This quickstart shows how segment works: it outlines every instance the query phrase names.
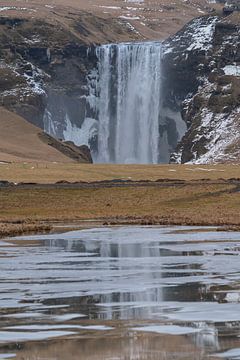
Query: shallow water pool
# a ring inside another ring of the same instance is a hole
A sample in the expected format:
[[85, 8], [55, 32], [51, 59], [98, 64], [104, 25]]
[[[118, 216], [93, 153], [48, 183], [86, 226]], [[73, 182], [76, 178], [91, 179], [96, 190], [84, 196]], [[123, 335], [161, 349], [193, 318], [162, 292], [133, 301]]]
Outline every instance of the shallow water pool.
[[139, 227], [126, 227], [99, 228], [48, 235], [26, 236], [3, 240], [0, 244], [0, 359], [83, 359], [128, 360], [211, 359], [240, 359], [240, 233], [224, 232], [206, 228], [188, 227]]

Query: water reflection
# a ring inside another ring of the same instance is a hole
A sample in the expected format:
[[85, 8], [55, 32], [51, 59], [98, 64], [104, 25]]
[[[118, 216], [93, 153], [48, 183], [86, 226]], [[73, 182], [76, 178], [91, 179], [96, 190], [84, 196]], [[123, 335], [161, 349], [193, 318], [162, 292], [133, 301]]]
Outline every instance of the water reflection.
[[[75, 231], [64, 234], [26, 237], [1, 242], [0, 251], [0, 309], [1, 313], [0, 334], [0, 347], [14, 348], [15, 343], [25, 343], [24, 348], [19, 348], [15, 356], [27, 356], [27, 352], [37, 348], [38, 354], [30, 359], [44, 358], [44, 350], [51, 352], [54, 347], [53, 339], [43, 351], [41, 340], [59, 337], [68, 338], [63, 342], [57, 342], [57, 349], [63, 348], [55, 358], [63, 359], [64, 351], [72, 351], [76, 348], [84, 359], [112, 359], [205, 359], [208, 354], [220, 353], [226, 350], [226, 337], [231, 337], [235, 348], [239, 347], [240, 324], [239, 245], [240, 233], [188, 231], [186, 227], [175, 233], [176, 228], [139, 227], [118, 228]], [[38, 340], [39, 344], [27, 343], [31, 340]], [[111, 347], [106, 345], [111, 337]], [[86, 346], [92, 340], [92, 346]]]
[[[188, 338], [182, 336], [176, 337], [148, 335], [150, 336], [113, 338], [87, 339], [82, 339], [48, 343], [43, 346], [40, 344], [26, 344], [22, 350], [15, 353], [18, 360], [27, 359], [35, 360], [44, 359], [51, 359], [65, 360], [69, 358], [72, 360], [104, 360], [108, 359], [115, 360], [171, 360], [175, 359], [180, 360], [191, 360], [195, 359], [202, 360], [206, 359], [205, 354], [194, 346]], [[211, 360], [217, 359], [214, 355]]]

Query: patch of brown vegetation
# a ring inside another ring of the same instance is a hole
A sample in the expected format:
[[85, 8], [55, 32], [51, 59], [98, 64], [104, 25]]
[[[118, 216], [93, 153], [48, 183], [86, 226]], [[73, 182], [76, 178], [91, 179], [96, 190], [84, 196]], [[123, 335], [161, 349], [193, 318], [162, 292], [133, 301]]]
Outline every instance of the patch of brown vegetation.
[[[175, 165], [128, 165], [78, 164], [47, 164], [39, 163], [38, 167], [33, 168], [32, 164], [8, 164], [0, 165], [0, 178], [15, 182], [24, 181], [30, 183], [38, 182], [36, 185], [27, 184], [7, 186], [0, 188], [0, 222], [25, 222], [27, 218], [29, 223], [36, 225], [49, 224], [56, 222], [68, 222], [91, 220], [98, 220], [105, 225], [131, 224], [152, 225], [226, 225], [233, 229], [238, 229], [240, 225], [240, 191], [239, 166], [229, 165], [205, 166]], [[36, 228], [32, 231], [40, 231], [41, 228]], [[144, 182], [136, 180], [146, 179]]]
[[42, 224], [38, 222], [34, 223], [30, 223], [26, 221], [19, 221], [15, 222], [4, 222], [0, 223], [0, 238], [2, 237], [11, 236], [15, 236], [24, 234], [28, 233], [32, 233], [49, 232], [52, 228], [53, 227], [49, 224]]
[[217, 184], [207, 183], [177, 185], [173, 183], [171, 186], [144, 186], [118, 187], [68, 188], [33, 187], [23, 188], [13, 187], [0, 190], [0, 221], [29, 219], [33, 221], [47, 222], [58, 221], [66, 221], [90, 219], [101, 219], [106, 224], [139, 224], [150, 225], [154, 224], [167, 225], [229, 225], [240, 226], [239, 212], [240, 208], [240, 194], [236, 185], [229, 183], [221, 183]]
[[235, 232], [240, 232], [240, 226], [228, 225], [230, 226], [224, 226], [216, 230], [218, 231], [222, 231]]
[[[1, 0], [1, 6], [10, 7], [17, 7], [2, 12], [1, 16], [18, 17], [35, 19], [42, 19], [54, 25], [63, 27], [71, 31], [73, 35], [79, 37], [86, 42], [100, 42], [129, 41], [139, 39], [144, 39], [157, 40], [164, 39], [180, 30], [187, 22], [198, 16], [209, 13], [214, 8], [220, 12], [222, 7], [220, 4], [210, 4], [205, 0], [187, 0], [189, 1], [176, 0], [170, 4], [168, 0], [154, 1], [156, 0], [145, 0], [144, 3], [133, 3], [122, 0], [96, 0], [92, 1], [78, 0], [69, 0], [66, 4], [66, 0], [56, 0], [50, 4], [48, 0], [19, 0], [16, 4], [16, 0]], [[80, 18], [81, 27], [78, 30], [75, 25]]]
[[64, 163], [76, 161], [79, 162], [90, 162], [91, 159], [79, 147], [69, 144], [61, 142], [42, 132], [42, 130], [31, 124], [18, 115], [11, 112], [0, 106], [0, 161], [29, 162], [33, 161], [59, 162]]
[[[0, 180], [2, 179], [17, 183], [21, 182], [47, 184], [52, 184], [60, 181], [65, 182], [79, 182], [83, 181], [88, 182], [120, 179], [125, 181], [130, 180], [134, 181], [141, 180], [150, 180], [154, 181], [159, 180], [185, 180], [189, 181], [202, 180], [213, 180], [235, 178], [239, 178], [239, 165], [233, 165], [229, 164], [225, 165], [177, 165], [173, 164], [169, 165], [144, 165], [136, 164], [132, 165], [100, 164], [55, 163], [39, 163], [34, 162], [30, 163], [16, 163], [0, 165]], [[0, 161], [2, 160], [0, 156]]]

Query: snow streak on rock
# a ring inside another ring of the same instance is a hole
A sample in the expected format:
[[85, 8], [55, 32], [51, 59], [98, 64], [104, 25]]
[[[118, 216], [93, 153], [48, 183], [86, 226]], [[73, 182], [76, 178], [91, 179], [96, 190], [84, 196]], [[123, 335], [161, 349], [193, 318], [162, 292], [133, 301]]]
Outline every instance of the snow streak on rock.
[[[211, 113], [208, 109], [204, 108], [201, 113], [202, 122], [198, 130], [199, 132], [199, 138], [196, 138], [196, 142], [201, 136], [208, 140], [206, 147], [206, 153], [203, 155], [197, 158], [196, 154], [194, 154], [194, 159], [189, 163], [202, 164], [208, 163], [227, 162], [236, 161], [239, 155], [238, 150], [239, 130], [240, 120], [239, 122], [240, 114], [240, 108], [236, 108], [230, 115], [221, 113], [217, 114]], [[233, 148], [235, 144], [236, 148], [235, 152]]]
[[9, 11], [11, 10], [16, 11], [21, 11], [36, 12], [36, 10], [34, 9], [22, 7], [10, 6], [0, 6], [0, 12]]
[[[186, 99], [181, 98], [182, 102], [182, 114], [188, 126], [188, 130], [177, 147], [177, 151], [171, 155], [171, 161], [179, 163], [194, 163], [198, 164], [224, 162], [239, 162], [240, 158], [239, 151], [240, 142], [239, 137], [240, 113], [240, 91], [239, 38], [239, 25], [214, 17], [202, 17], [194, 20], [189, 24], [166, 44], [166, 55], [177, 68], [177, 76], [182, 70], [188, 80], [185, 84], [184, 76], [180, 77], [183, 83], [182, 90]], [[192, 82], [192, 89], [187, 86]]]
[[188, 51], [195, 50], [207, 50], [212, 46], [211, 41], [214, 31], [217, 18], [213, 18], [213, 20], [206, 26], [201, 24], [201, 19], [196, 19], [192, 24], [190, 27], [190, 32], [192, 29], [192, 40], [191, 44], [187, 49]]
[[174, 51], [175, 45], [179, 48], [181, 47], [183, 52], [186, 52], [203, 50], [208, 51], [212, 46], [212, 41], [214, 33], [215, 26], [218, 19], [217, 17], [212, 17], [204, 18], [206, 17], [201, 17], [194, 20], [186, 27], [185, 32], [181, 31], [171, 39], [173, 40], [170, 43], [166, 45], [165, 52], [166, 54]]
[[239, 76], [240, 76], [240, 65], [233, 64], [231, 65], [226, 65], [223, 69], [223, 70], [226, 75]]
[[[195, 101], [195, 98], [199, 99], [201, 97], [202, 106], [198, 113], [193, 118], [192, 130], [194, 135], [191, 141], [192, 160], [187, 163], [200, 164], [226, 162], [239, 162], [239, 137], [240, 115], [240, 106], [233, 106], [233, 109], [229, 109], [226, 105], [224, 108], [224, 103], [225, 99], [230, 99], [230, 96], [234, 96], [232, 92], [235, 86], [234, 79], [229, 84], [216, 87], [216, 84], [208, 82], [205, 78], [204, 84], [199, 88], [198, 92], [188, 105], [189, 107], [188, 111], [192, 112], [192, 107]], [[217, 88], [222, 102], [222, 107], [218, 108], [215, 104], [212, 106], [214, 94], [216, 93]], [[176, 162], [181, 163], [182, 155], [183, 148], [180, 148], [178, 152], [174, 154]]]
[[44, 96], [46, 95], [44, 88], [44, 79], [48, 76], [41, 69], [35, 66], [31, 62], [26, 62], [18, 63], [13, 65], [9, 65], [4, 62], [0, 62], [0, 69], [6, 72], [5, 79], [6, 81], [11, 78], [13, 81], [13, 85], [6, 90], [2, 91], [0, 95], [0, 99], [4, 104], [4, 98], [14, 95], [19, 97], [20, 102], [25, 100], [24, 99], [33, 95]]

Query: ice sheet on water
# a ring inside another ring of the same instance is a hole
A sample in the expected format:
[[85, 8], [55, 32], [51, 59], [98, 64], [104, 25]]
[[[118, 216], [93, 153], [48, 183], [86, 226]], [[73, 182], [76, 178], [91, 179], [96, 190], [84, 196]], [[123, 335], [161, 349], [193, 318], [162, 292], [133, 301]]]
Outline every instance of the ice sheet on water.
[[64, 314], [56, 316], [54, 318], [55, 321], [60, 321], [58, 322], [72, 320], [74, 319], [86, 317], [86, 315], [82, 314], [76, 314], [66, 313], [68, 314]]
[[240, 348], [234, 348], [236, 349], [232, 349], [221, 353], [212, 354], [215, 356], [216, 356], [220, 358], [224, 358], [228, 360], [240, 360]]
[[26, 325], [28, 326], [23, 325], [17, 326], [13, 326], [5, 327], [5, 329], [12, 330], [22, 330], [29, 331], [33, 330], [42, 331], [46, 331], [60, 329], [72, 329], [95, 330], [111, 330], [114, 328], [113, 327], [101, 325], [79, 325], [75, 324], [69, 325], [64, 324], [58, 325], [47, 325], [37, 324], [35, 325]]
[[[203, 231], [205, 232], [197, 231], [205, 228], [203, 227], [178, 226], [168, 227], [161, 227], [153, 226], [154, 227], [139, 226], [124, 227], [101, 228], [72, 231], [62, 234], [41, 235], [29, 236], [22, 236], [14, 238], [16, 240], [59, 240], [63, 239], [81, 241], [92, 242], [96, 241], [108, 243], [125, 243], [130, 244], [135, 243], [162, 242], [166, 242], [173, 243], [171, 242], [201, 241], [206, 240], [210, 241], [217, 240], [240, 240], [240, 233], [235, 232], [231, 233], [224, 231], [220, 231], [216, 232], [212, 231]], [[175, 234], [178, 231], [182, 231], [182, 233]], [[196, 229], [196, 232], [192, 231]]]
[[132, 328], [132, 330], [139, 331], [147, 332], [151, 332], [163, 334], [176, 335], [185, 335], [200, 332], [200, 330], [201, 329], [192, 327], [185, 326], [171, 325], [149, 325], [140, 327], [136, 327]]
[[[217, 232], [207, 228], [193, 227], [147, 227], [136, 226], [93, 229], [56, 234], [22, 237], [14, 240], [14, 248], [6, 246], [3, 251], [12, 257], [2, 257], [0, 264], [0, 308], [17, 314], [4, 321], [1, 331], [11, 333], [37, 333], [40, 339], [41, 333], [72, 331], [79, 333], [95, 330], [112, 330], [113, 322], [109, 328], [104, 321], [117, 319], [126, 320], [132, 319], [145, 320], [144, 325], [134, 323], [129, 327], [148, 332], [153, 330], [151, 326], [166, 326], [154, 330], [180, 333], [194, 330], [197, 337], [201, 327], [200, 323], [215, 325], [224, 322], [233, 322], [240, 321], [239, 285], [239, 233]], [[22, 239], [39, 239], [34, 247], [32, 242], [23, 246]], [[175, 326], [171, 329], [167, 327], [170, 322]], [[21, 313], [26, 314], [21, 322]], [[92, 318], [97, 319], [96, 323], [92, 323]], [[156, 324], [155, 320], [162, 322]]]
[[71, 331], [48, 331], [28, 332], [16, 332], [10, 331], [12, 332], [6, 331], [0, 331], [0, 344], [3, 343], [8, 343], [12, 342], [12, 343], [16, 342], [31, 341], [36, 341], [43, 340], [51, 338], [66, 336], [70, 335], [74, 335], [75, 333]]

